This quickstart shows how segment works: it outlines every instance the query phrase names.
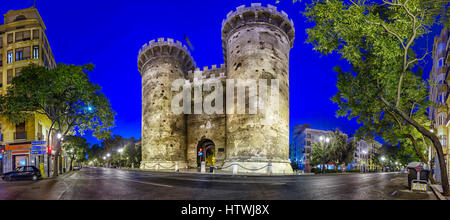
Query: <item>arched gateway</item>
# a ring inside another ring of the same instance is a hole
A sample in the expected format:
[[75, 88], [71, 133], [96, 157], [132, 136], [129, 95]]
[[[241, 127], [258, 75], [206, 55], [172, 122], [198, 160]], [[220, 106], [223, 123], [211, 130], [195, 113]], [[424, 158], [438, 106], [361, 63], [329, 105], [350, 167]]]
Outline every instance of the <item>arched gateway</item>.
[[197, 167], [201, 167], [201, 162], [206, 162], [206, 166], [214, 166], [215, 164], [215, 154], [216, 150], [215, 148], [215, 144], [212, 140], [204, 138], [202, 138], [199, 142], [197, 148]]

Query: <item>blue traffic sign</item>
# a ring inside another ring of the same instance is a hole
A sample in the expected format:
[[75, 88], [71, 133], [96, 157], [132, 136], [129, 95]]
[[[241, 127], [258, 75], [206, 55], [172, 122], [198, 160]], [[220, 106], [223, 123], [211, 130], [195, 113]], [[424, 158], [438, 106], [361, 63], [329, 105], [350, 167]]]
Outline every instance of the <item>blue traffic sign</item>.
[[45, 149], [44, 151], [31, 151], [31, 154], [34, 155], [42, 155], [46, 153]]
[[46, 141], [36, 141], [32, 142], [32, 145], [35, 146], [46, 145]]
[[46, 146], [32, 146], [32, 150], [38, 151], [41, 150], [46, 150]]

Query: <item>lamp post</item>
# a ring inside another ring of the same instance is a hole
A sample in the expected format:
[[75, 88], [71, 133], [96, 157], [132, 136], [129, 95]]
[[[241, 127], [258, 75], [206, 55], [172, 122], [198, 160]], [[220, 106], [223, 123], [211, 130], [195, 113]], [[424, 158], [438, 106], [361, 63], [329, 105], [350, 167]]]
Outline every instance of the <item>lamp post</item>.
[[386, 165], [384, 163], [386, 159], [383, 155], [381, 158], [381, 160], [383, 165], [382, 170], [383, 173], [385, 168], [384, 166]]
[[322, 173], [325, 173], [325, 162], [326, 164], [325, 157], [325, 144], [323, 142], [324, 139], [327, 145], [330, 141], [330, 138], [328, 137], [325, 138], [322, 136], [319, 138], [322, 145], [322, 163], [323, 161], [322, 168]]
[[363, 172], [365, 173], [367, 169], [368, 160], [367, 156], [368, 152], [364, 150], [362, 153], [363, 153], [364, 158], [363, 162], [364, 160], [363, 169], [364, 167]]
[[122, 163], [121, 165], [122, 161], [122, 153], [125, 151], [123, 150], [125, 149], [121, 148], [117, 150], [119, 154], [119, 168], [121, 168], [121, 167]]

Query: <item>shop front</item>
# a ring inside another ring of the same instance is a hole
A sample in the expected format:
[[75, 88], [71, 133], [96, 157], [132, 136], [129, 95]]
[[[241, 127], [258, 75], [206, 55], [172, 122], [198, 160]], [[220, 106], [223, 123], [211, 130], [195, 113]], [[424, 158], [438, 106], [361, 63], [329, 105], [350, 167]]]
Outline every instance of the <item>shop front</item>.
[[3, 171], [5, 172], [9, 172], [14, 170], [18, 167], [29, 166], [31, 162], [31, 147], [32, 147], [31, 143], [16, 143], [14, 144], [7, 144], [5, 148], [6, 148], [6, 154], [4, 155], [3, 162], [3, 167], [4, 165]]

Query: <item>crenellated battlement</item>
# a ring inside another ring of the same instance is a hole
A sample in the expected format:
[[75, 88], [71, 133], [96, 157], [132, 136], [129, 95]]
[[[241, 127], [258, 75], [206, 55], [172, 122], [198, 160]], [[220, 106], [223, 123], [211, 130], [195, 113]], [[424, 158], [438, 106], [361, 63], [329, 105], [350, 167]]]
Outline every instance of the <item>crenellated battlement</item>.
[[203, 69], [197, 68], [195, 70], [189, 71], [186, 77], [186, 80], [190, 82], [193, 82], [194, 78], [195, 78], [196, 74], [201, 74], [202, 78], [202, 80], [213, 79], [226, 79], [226, 68], [225, 64], [221, 64], [219, 68], [217, 65], [212, 65], [211, 69], [209, 66], [203, 67]]
[[286, 34], [289, 40], [292, 48], [294, 42], [295, 36], [295, 30], [293, 22], [284, 11], [278, 11], [276, 7], [270, 4], [265, 7], [260, 4], [262, 3], [252, 3], [250, 7], [247, 7], [244, 5], [237, 7], [235, 11], [231, 11], [227, 14], [227, 18], [223, 21], [222, 26], [222, 39], [224, 48], [226, 48], [226, 41], [228, 38], [229, 34], [233, 32], [233, 30], [251, 23], [267, 23], [276, 27]]
[[184, 66], [185, 71], [189, 71], [195, 69], [196, 64], [187, 47], [180, 42], [169, 38], [167, 40], [164, 38], [159, 38], [156, 40], [152, 40], [147, 44], [143, 45], [139, 52], [138, 59], [138, 68], [141, 73], [142, 69], [147, 62], [157, 57], [166, 56], [171, 56], [176, 58], [180, 60]]

